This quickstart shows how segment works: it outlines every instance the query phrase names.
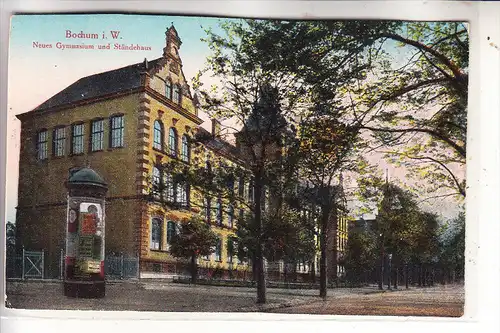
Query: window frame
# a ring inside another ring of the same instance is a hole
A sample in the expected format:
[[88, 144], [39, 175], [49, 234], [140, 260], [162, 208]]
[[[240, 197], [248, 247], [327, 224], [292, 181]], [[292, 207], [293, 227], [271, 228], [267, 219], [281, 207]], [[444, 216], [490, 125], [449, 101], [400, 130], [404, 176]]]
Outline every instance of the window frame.
[[[167, 222], [167, 246], [169, 246], [171, 244], [172, 238], [174, 235], [178, 233], [178, 227], [176, 222], [170, 220], [168, 221]], [[169, 227], [172, 226], [172, 228]]]
[[[117, 115], [112, 115], [109, 119], [109, 148], [120, 148], [124, 147], [124, 132], [125, 128], [124, 121], [125, 123], [124, 115], [122, 114], [115, 114]], [[120, 119], [119, 123], [119, 127], [114, 127], [115, 123], [115, 119], [116, 120]], [[115, 135], [118, 131], [119, 135], [115, 137]]]
[[177, 131], [175, 127], [170, 127], [169, 132], [169, 139], [168, 143], [169, 149], [169, 155], [173, 157], [177, 157], [178, 155], [178, 136]]
[[[83, 122], [79, 122], [77, 123], [73, 123], [71, 126], [71, 155], [80, 155], [85, 153], [85, 141], [84, 143], [85, 135], [85, 123]], [[75, 134], [77, 128], [81, 128], [81, 133]], [[75, 151], [76, 147], [80, 147], [82, 151]], [[81, 143], [77, 142], [77, 140], [81, 140]]]
[[176, 104], [181, 105], [182, 99], [182, 90], [180, 85], [178, 84], [174, 84], [173, 87], [172, 95], [171, 100], [176, 103]]
[[172, 100], [173, 88], [173, 84], [171, 80], [169, 79], [168, 78], [165, 82], [165, 96], [170, 100]]
[[155, 165], [154, 165], [152, 169], [152, 190], [153, 198], [157, 199], [158, 201], [161, 197], [162, 193], [162, 174], [159, 168]]
[[218, 262], [222, 262], [222, 256], [223, 240], [221, 236], [218, 236], [216, 244], [214, 251], [214, 261]]
[[[55, 157], [64, 157], [66, 154], [66, 126], [60, 125], [62, 126], [57, 126], [53, 129], [52, 134], [52, 155]], [[58, 132], [62, 131], [62, 137], [59, 137]], [[61, 150], [63, 154], [58, 154]]]
[[[104, 150], [104, 119], [102, 118], [97, 118], [90, 121], [90, 133], [89, 148], [89, 152], [93, 152], [102, 151]], [[100, 146], [95, 149], [94, 145], [96, 141]], [[93, 127], [97, 124], [100, 124], [100, 128], [95, 129], [97, 128]]]
[[[151, 220], [151, 224], [150, 245], [150, 250], [157, 251], [161, 251], [162, 249], [163, 233], [163, 222], [164, 224], [163, 218], [157, 217], [152, 217]], [[158, 223], [157, 229], [158, 231], [157, 237], [153, 237], [155, 236], [154, 230], [155, 232], [155, 228], [154, 226], [155, 222]], [[156, 242], [155, 243], [155, 238], [157, 238]]]
[[223, 226], [223, 203], [221, 198], [219, 197], [216, 202], [216, 224], [219, 226]]
[[[36, 157], [38, 161], [43, 161], [48, 159], [49, 155], [49, 149], [48, 145], [49, 139], [49, 132], [48, 130], [44, 128], [37, 131], [36, 138]], [[44, 137], [42, 142], [41, 135], [44, 134]]]
[[189, 138], [187, 134], [185, 134], [182, 136], [181, 151], [181, 159], [183, 162], [190, 163], [191, 155], [190, 143]]
[[[164, 149], [164, 127], [163, 123], [160, 119], [156, 119], [154, 122], [153, 127], [153, 149], [161, 151], [165, 150]], [[156, 128], [158, 124], [159, 128]], [[156, 140], [158, 139], [159, 141]]]

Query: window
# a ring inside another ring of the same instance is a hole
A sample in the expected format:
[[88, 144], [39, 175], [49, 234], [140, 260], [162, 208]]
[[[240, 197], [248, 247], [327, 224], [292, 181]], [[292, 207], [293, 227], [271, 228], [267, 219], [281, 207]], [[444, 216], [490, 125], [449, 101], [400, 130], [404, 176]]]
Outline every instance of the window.
[[222, 226], [223, 218], [223, 207], [221, 198], [218, 198], [217, 203], [216, 209], [217, 213], [217, 224], [220, 226]]
[[60, 127], [53, 130], [53, 152], [54, 156], [58, 157], [66, 155], [65, 154], [65, 150], [66, 132], [64, 127]]
[[103, 150], [104, 132], [104, 121], [102, 120], [95, 120], [91, 122], [91, 151], [98, 151]]
[[154, 123], [153, 148], [159, 150], [163, 150], [163, 141], [164, 136], [163, 125], [161, 121], [157, 120]]
[[187, 135], [183, 135], [182, 138], [182, 143], [181, 158], [183, 162], [189, 163], [190, 161], [190, 148], [189, 139]]
[[40, 160], [44, 160], [48, 158], [48, 132], [47, 130], [43, 130], [37, 133], [37, 158]]
[[159, 250], [161, 249], [162, 229], [162, 220], [159, 218], [153, 218], [152, 220], [151, 233], [151, 242], [150, 246], [152, 250]]
[[110, 118], [110, 145], [108, 145], [112, 148], [123, 147], [124, 145], [124, 119], [122, 115], [118, 116], [114, 116]]
[[240, 177], [238, 187], [238, 193], [241, 199], [242, 198], [243, 198], [245, 191], [245, 181], [244, 177]]
[[172, 99], [172, 82], [169, 80], [167, 80], [165, 84], [165, 95], [168, 99]]
[[222, 239], [220, 238], [219, 237], [216, 243], [215, 250], [215, 261], [219, 261], [219, 263], [222, 259]]
[[235, 246], [234, 245], [234, 241], [232, 237], [228, 237], [227, 244], [227, 261], [228, 263], [232, 263], [233, 262], [234, 250]]
[[170, 155], [174, 157], [176, 157], [178, 148], [177, 145], [177, 133], [175, 129], [175, 128], [171, 127], [169, 131], [169, 143]]
[[244, 219], [244, 211], [245, 210], [241, 209], [239, 211], [239, 222], [241, 223]]
[[175, 222], [169, 221], [167, 223], [167, 244], [171, 244], [172, 239], [175, 234], [177, 233], [177, 226]]
[[164, 194], [164, 199], [169, 202], [174, 202], [175, 198], [175, 189], [172, 177], [170, 173], [166, 172], [164, 172], [163, 177], [163, 181], [164, 191], [163, 196]]
[[188, 204], [188, 185], [184, 184], [178, 184], [177, 189], [177, 203], [181, 205], [182, 207], [186, 207]]
[[176, 84], [177, 85], [174, 85], [172, 100], [177, 103], [180, 104], [181, 104], [181, 95], [180, 86]]
[[231, 228], [233, 227], [234, 213], [234, 207], [231, 203], [228, 208], [228, 224], [229, 228]]
[[72, 127], [72, 154], [82, 154], [84, 151], [84, 124], [74, 124]]
[[208, 224], [212, 223], [211, 222], [211, 199], [208, 197], [206, 197], [205, 200], [205, 210], [204, 214], [206, 218]]
[[235, 182], [233, 176], [230, 176], [228, 179], [227, 183], [227, 187], [230, 194], [232, 195], [234, 192], [234, 184]]
[[253, 179], [249, 182], [248, 187], [248, 196], [247, 200], [250, 202], [253, 202], [254, 196], [254, 184]]
[[152, 184], [153, 188], [153, 194], [154, 198], [158, 199], [160, 198], [161, 184], [161, 174], [159, 169], [155, 166], [154, 168], [153, 166], [153, 180]]

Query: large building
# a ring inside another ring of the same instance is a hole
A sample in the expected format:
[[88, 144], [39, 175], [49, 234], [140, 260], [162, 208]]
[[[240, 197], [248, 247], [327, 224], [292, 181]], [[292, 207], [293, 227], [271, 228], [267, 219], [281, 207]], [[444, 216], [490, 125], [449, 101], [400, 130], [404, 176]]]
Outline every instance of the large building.
[[[55, 276], [59, 273], [60, 250], [64, 248], [67, 213], [67, 191], [65, 184], [71, 172], [82, 167], [92, 167], [109, 185], [106, 200], [106, 252], [140, 258], [140, 277], [165, 277], [184, 273], [186, 264], [169, 255], [169, 242], [178, 225], [196, 214], [202, 214], [220, 238], [213, 256], [198, 259], [201, 267], [212, 268], [242, 276], [250, 270], [248, 263], [238, 261], [231, 240], [235, 233], [237, 218], [243, 216], [243, 208], [218, 198], [208, 198], [188, 185], [177, 184], [160, 166], [174, 159], [187, 165], [217, 160], [217, 163], [244, 165], [241, 149], [226, 142], [219, 135], [219, 123], [213, 121], [211, 134], [199, 126], [203, 123], [198, 114], [197, 98], [192, 94], [182, 70], [182, 62], [178, 52], [182, 42], [173, 26], [166, 31], [166, 43], [160, 58], [85, 77], [72, 84], [31, 111], [18, 116], [21, 127], [18, 205], [16, 223], [18, 244], [30, 250], [44, 250], [46, 254], [46, 273]], [[201, 151], [193, 151], [190, 139], [200, 133], [209, 135], [211, 139], [205, 142]], [[240, 182], [234, 186], [247, 193], [248, 183]], [[162, 191], [155, 190], [160, 183]]]

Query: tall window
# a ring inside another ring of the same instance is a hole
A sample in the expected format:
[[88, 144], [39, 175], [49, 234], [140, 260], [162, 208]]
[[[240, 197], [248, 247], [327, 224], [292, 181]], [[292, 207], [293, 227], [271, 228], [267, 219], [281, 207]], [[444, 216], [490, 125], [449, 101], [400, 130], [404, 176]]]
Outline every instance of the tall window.
[[235, 253], [234, 248], [235, 250], [235, 246], [234, 241], [232, 237], [228, 237], [227, 242], [227, 261], [228, 263], [232, 263], [233, 261], [233, 257]]
[[177, 103], [180, 104], [181, 102], [181, 97], [180, 86], [176, 84], [175, 86], [174, 84], [172, 100]]
[[212, 223], [211, 222], [211, 199], [208, 197], [206, 197], [205, 200], [205, 204], [204, 206], [205, 210], [204, 214], [206, 218], [208, 224]]
[[172, 82], [169, 80], [167, 80], [165, 84], [165, 95], [168, 99], [172, 99]]
[[58, 157], [66, 155], [65, 154], [65, 150], [66, 132], [64, 127], [59, 127], [53, 130], [53, 152], [54, 156]]
[[104, 132], [104, 121], [102, 120], [93, 120], [91, 124], [91, 151], [98, 151], [103, 150]]
[[241, 199], [242, 198], [243, 198], [245, 191], [245, 181], [244, 177], [240, 177], [238, 187], [238, 193]]
[[159, 169], [155, 166], [154, 168], [153, 166], [153, 183], [152, 181], [153, 189], [153, 196], [157, 199], [159, 199], [160, 195], [161, 187], [161, 174]]
[[151, 231], [151, 235], [150, 248], [153, 250], [159, 250], [161, 249], [162, 229], [162, 220], [159, 218], [153, 218], [152, 220]]
[[37, 158], [40, 160], [44, 160], [48, 158], [48, 132], [47, 130], [43, 130], [37, 133]]
[[174, 235], [175, 235], [177, 231], [177, 227], [175, 222], [169, 221], [167, 223], [167, 244], [171, 244], [172, 239]]
[[185, 184], [178, 184], [177, 189], [177, 203], [184, 207], [186, 207], [188, 204], [188, 186]]
[[84, 124], [76, 124], [72, 125], [72, 154], [82, 154], [84, 151]]
[[215, 261], [221, 261], [222, 259], [222, 239], [219, 237], [216, 243], [215, 250]]
[[123, 147], [124, 145], [124, 118], [121, 114], [120, 116], [114, 116], [110, 118], [110, 145], [108, 145], [112, 148]]
[[217, 223], [220, 227], [222, 225], [223, 221], [223, 207], [221, 198], [218, 198], [217, 203], [216, 209], [217, 215], [216, 220], [217, 218]]
[[253, 202], [254, 196], [254, 183], [253, 179], [249, 181], [248, 188], [248, 196], [247, 200], [250, 202]]
[[183, 135], [182, 138], [181, 160], [185, 162], [188, 163], [190, 162], [190, 148], [189, 139], [187, 135]]
[[163, 196], [164, 194], [164, 199], [169, 202], [173, 202], [175, 198], [175, 190], [173, 180], [171, 174], [167, 172], [164, 172], [163, 177], [163, 181], [164, 191]]
[[229, 228], [231, 228], [233, 227], [234, 213], [234, 207], [231, 203], [228, 208], [228, 224]]
[[163, 141], [164, 136], [163, 125], [161, 121], [157, 120], [154, 123], [153, 147], [154, 149], [163, 150]]
[[178, 156], [177, 155], [178, 146], [177, 143], [177, 133], [175, 129], [175, 128], [171, 127], [169, 131], [169, 143], [170, 155], [174, 157]]

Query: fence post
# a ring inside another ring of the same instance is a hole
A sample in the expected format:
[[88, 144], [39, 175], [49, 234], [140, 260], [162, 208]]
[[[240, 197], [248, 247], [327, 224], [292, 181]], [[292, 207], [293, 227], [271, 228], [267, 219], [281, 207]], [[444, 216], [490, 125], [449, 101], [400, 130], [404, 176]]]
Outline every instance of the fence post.
[[43, 280], [45, 276], [44, 271], [44, 249], [42, 249], [41, 254], [42, 258], [41, 256], [41, 272], [42, 280]]
[[64, 274], [63, 276], [64, 272], [64, 255], [63, 250], [61, 247], [60, 256], [60, 280], [63, 280]]
[[23, 245], [22, 256], [22, 280], [26, 279], [25, 278], [25, 249]]
[[124, 256], [122, 252], [121, 256], [120, 267], [121, 265], [120, 274], [120, 279], [123, 279], [124, 275]]
[[136, 262], [136, 278], [138, 278], [139, 280], [140, 276], [140, 257], [138, 254]]

